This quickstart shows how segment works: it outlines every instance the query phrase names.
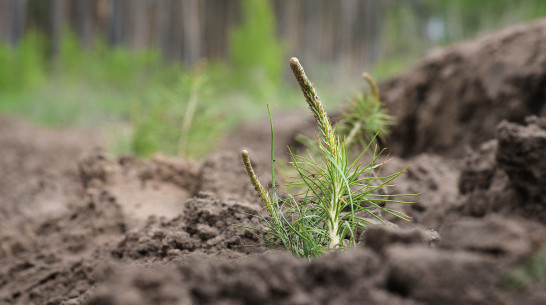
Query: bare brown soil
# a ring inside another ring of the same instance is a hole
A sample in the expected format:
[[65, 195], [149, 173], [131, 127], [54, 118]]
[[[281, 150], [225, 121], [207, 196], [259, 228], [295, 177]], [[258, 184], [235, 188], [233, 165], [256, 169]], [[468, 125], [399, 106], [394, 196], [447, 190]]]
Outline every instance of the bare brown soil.
[[497, 33], [461, 43], [452, 47], [438, 50], [426, 57], [413, 69], [382, 84], [381, 91], [392, 113], [398, 119], [398, 125], [394, 128], [393, 139], [389, 146], [397, 155], [410, 156], [423, 152], [432, 152], [444, 155], [463, 157], [468, 147], [476, 148], [483, 142], [494, 138], [497, 124], [504, 120], [522, 123], [528, 115], [546, 115], [545, 101], [546, 97], [546, 20], [541, 20], [529, 25], [522, 25], [508, 28]]
[[[403, 304], [546, 304], [546, 279], [529, 277], [516, 283], [506, 275], [546, 247], [546, 43], [546, 20], [526, 26], [521, 26], [442, 50], [428, 57], [413, 70], [381, 85], [386, 99], [400, 120], [389, 143], [394, 152], [382, 171], [393, 172], [413, 164], [392, 192], [421, 193], [416, 204], [397, 206], [413, 217], [412, 223], [393, 220], [396, 228], [374, 227], [362, 234], [359, 249], [331, 253], [318, 260], [310, 261], [293, 258], [281, 250], [267, 250], [256, 237], [235, 224], [259, 227], [260, 223], [250, 214], [260, 213], [262, 206], [246, 176], [237, 151], [248, 147], [262, 180], [267, 180], [269, 144], [268, 121], [245, 126], [222, 144], [221, 151], [199, 162], [159, 156], [147, 162], [128, 157], [114, 159], [99, 148], [102, 140], [91, 132], [45, 130], [10, 118], [0, 118], [0, 304]], [[276, 115], [277, 152], [293, 142], [295, 134], [309, 131], [310, 125], [300, 118], [306, 114]]]

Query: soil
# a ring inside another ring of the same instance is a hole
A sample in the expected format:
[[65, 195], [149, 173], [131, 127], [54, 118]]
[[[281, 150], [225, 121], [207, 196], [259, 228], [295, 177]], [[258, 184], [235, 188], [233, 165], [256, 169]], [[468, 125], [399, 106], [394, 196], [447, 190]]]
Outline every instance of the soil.
[[[358, 248], [342, 252], [332, 252], [315, 261], [294, 258], [282, 250], [260, 247], [260, 240], [240, 226], [261, 227], [253, 215], [263, 208], [245, 173], [238, 152], [247, 147], [262, 181], [268, 183], [269, 126], [267, 119], [242, 127], [210, 156], [199, 162], [158, 156], [148, 162], [131, 157], [113, 158], [100, 148], [103, 141], [97, 134], [83, 130], [47, 130], [10, 118], [0, 116], [0, 304], [442, 304], [546, 304], [545, 254], [546, 236], [546, 20], [509, 29], [435, 52], [412, 70], [381, 85], [383, 96], [399, 119], [388, 145], [393, 150], [382, 170], [388, 174], [412, 165], [392, 189], [392, 193], [420, 193], [417, 203], [394, 206], [412, 217], [411, 223], [392, 219], [392, 227], [374, 226], [360, 235]], [[294, 143], [295, 135], [312, 130], [308, 121], [300, 119], [307, 114], [274, 114], [279, 158], [286, 157], [285, 146]], [[536, 269], [522, 273], [533, 259]]]
[[394, 127], [392, 139], [389, 145], [393, 152], [404, 157], [412, 156], [424, 152], [429, 152], [456, 157], [463, 157], [468, 148], [476, 148], [485, 141], [494, 138], [497, 124], [504, 120], [520, 123], [529, 115], [545, 116], [546, 82], [546, 20], [541, 20], [532, 24], [513, 27], [447, 48], [438, 50], [428, 55], [413, 69], [380, 85], [382, 97], [388, 104], [390, 111], [398, 120], [398, 124]]

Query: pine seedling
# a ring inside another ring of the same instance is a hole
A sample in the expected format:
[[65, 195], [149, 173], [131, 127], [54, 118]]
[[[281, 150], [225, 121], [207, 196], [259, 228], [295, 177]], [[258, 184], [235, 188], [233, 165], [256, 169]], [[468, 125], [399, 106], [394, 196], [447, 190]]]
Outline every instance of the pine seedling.
[[198, 101], [199, 96], [198, 95], [201, 88], [206, 81], [204, 80], [203, 73], [206, 66], [206, 61], [202, 60], [198, 64], [194, 70], [191, 79], [190, 91], [187, 108], [186, 108], [181, 127], [178, 148], [178, 156], [186, 156], [188, 152], [188, 144], [191, 126], [196, 112]]
[[371, 141], [376, 135], [381, 139], [390, 133], [390, 125], [393, 121], [393, 117], [388, 114], [386, 109], [380, 99], [379, 88], [371, 76], [367, 73], [363, 73], [363, 77], [369, 85], [371, 92], [367, 92], [361, 93], [355, 96], [350, 103], [347, 109], [343, 114], [343, 118], [340, 123], [340, 132], [345, 138], [345, 142], [348, 147], [358, 142], [364, 146], [366, 142]]
[[387, 223], [381, 218], [382, 213], [388, 213], [404, 220], [409, 220], [409, 216], [390, 208], [383, 207], [380, 203], [408, 203], [400, 200], [396, 200], [397, 196], [413, 196], [411, 195], [384, 195], [377, 190], [391, 186], [391, 182], [405, 171], [381, 177], [377, 174], [382, 163], [376, 164], [381, 153], [372, 155], [372, 161], [368, 163], [362, 161], [372, 142], [366, 148], [354, 161], [350, 162], [345, 142], [333, 127], [321, 101], [299, 62], [296, 58], [291, 58], [290, 65], [320, 130], [315, 148], [316, 153], [305, 157], [290, 152], [292, 165], [300, 178], [290, 183], [302, 190], [300, 194], [290, 195], [282, 199], [277, 195], [275, 179], [274, 152], [274, 138], [271, 112], [268, 106], [271, 126], [271, 166], [272, 188], [268, 193], [255, 176], [247, 150], [242, 152], [242, 158], [249, 178], [265, 205], [266, 215], [256, 215], [265, 223], [265, 229], [246, 227], [256, 234], [272, 247], [284, 247], [294, 255], [299, 257], [314, 258], [332, 249], [343, 249], [356, 245], [358, 232], [375, 223]]

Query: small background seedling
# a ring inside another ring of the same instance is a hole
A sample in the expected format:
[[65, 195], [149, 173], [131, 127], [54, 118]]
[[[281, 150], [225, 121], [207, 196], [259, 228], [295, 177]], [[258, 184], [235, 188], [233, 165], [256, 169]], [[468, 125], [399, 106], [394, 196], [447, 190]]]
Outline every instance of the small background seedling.
[[371, 76], [367, 73], [363, 73], [363, 77], [369, 85], [370, 90], [358, 94], [350, 101], [348, 106], [343, 113], [343, 118], [340, 123], [340, 133], [344, 138], [345, 144], [349, 147], [356, 144], [360, 144], [364, 147], [376, 137], [382, 139], [390, 133], [390, 126], [393, 122], [393, 117], [389, 115], [384, 105], [380, 99], [379, 88]]

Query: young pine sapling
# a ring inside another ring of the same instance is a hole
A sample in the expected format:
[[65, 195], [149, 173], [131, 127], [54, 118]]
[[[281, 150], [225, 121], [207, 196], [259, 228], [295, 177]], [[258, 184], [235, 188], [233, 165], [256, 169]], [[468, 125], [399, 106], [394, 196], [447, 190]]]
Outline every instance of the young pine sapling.
[[[317, 139], [316, 154], [310, 154], [307, 158], [290, 152], [292, 165], [300, 177], [291, 183], [302, 190], [300, 194], [290, 195], [283, 199], [277, 195], [275, 179], [274, 154], [274, 139], [271, 113], [268, 106], [271, 125], [271, 166], [272, 188], [268, 193], [258, 180], [251, 164], [247, 150], [242, 152], [242, 159], [251, 182], [265, 204], [267, 215], [256, 215], [266, 224], [264, 229], [246, 227], [254, 232], [268, 244], [273, 247], [284, 247], [294, 255], [299, 257], [314, 258], [332, 249], [343, 249], [357, 245], [357, 231], [366, 229], [369, 225], [377, 222], [386, 223], [380, 215], [384, 212], [408, 221], [410, 217], [399, 211], [382, 206], [382, 203], [408, 203], [397, 199], [397, 196], [413, 196], [411, 195], [392, 195], [382, 194], [379, 190], [390, 186], [392, 181], [406, 170], [385, 176], [380, 176], [376, 173], [383, 163], [376, 164], [380, 154], [373, 154], [371, 163], [363, 162], [363, 158], [369, 149], [373, 140], [355, 160], [350, 161], [345, 141], [333, 127], [321, 101], [299, 62], [297, 58], [291, 58], [290, 65], [320, 130], [320, 135]], [[317, 155], [321, 158], [317, 160], [312, 155]]]

